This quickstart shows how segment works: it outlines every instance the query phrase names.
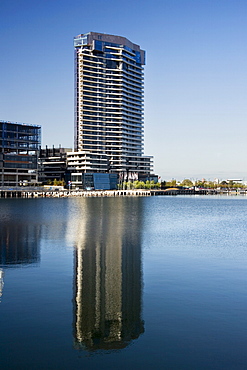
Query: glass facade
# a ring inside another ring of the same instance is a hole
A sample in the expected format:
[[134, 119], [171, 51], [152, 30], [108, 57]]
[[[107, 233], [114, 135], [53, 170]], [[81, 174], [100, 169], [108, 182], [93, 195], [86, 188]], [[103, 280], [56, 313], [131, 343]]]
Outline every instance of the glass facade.
[[38, 152], [40, 148], [41, 136], [41, 127], [37, 125], [30, 125], [19, 123], [15, 123], [3, 121], [0, 121], [0, 185], [15, 186], [24, 181], [28, 183], [33, 183], [37, 182], [37, 164]]

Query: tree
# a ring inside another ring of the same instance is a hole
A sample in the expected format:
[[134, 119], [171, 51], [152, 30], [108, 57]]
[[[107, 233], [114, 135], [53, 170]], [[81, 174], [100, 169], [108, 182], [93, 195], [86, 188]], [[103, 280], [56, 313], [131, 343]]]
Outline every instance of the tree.
[[134, 187], [132, 182], [130, 181], [128, 181], [126, 185], [127, 185], [127, 189], [132, 189]]
[[205, 186], [205, 182], [203, 181], [198, 180], [197, 182], [196, 180], [195, 186], [199, 187], [200, 188], [204, 188]]
[[189, 179], [184, 179], [181, 184], [181, 186], [192, 187], [193, 186], [193, 182]]
[[212, 181], [207, 181], [205, 184], [206, 187], [212, 189], [216, 188], [218, 186]]
[[161, 181], [160, 187], [162, 188], [166, 186], [167, 182], [166, 184], [166, 181]]
[[166, 182], [166, 186], [169, 187], [176, 187], [177, 185], [177, 183], [175, 179], [170, 180], [172, 181]]
[[227, 182], [225, 181], [223, 181], [219, 184], [220, 188], [227, 188], [228, 186]]
[[151, 184], [149, 180], [147, 180], [145, 184], [145, 188], [148, 189], [152, 188], [151, 187]]
[[144, 189], [145, 187], [145, 183], [142, 181], [135, 181], [134, 184], [134, 188], [137, 189]]
[[134, 189], [138, 189], [139, 181], [137, 180], [136, 179], [133, 183], [133, 185]]

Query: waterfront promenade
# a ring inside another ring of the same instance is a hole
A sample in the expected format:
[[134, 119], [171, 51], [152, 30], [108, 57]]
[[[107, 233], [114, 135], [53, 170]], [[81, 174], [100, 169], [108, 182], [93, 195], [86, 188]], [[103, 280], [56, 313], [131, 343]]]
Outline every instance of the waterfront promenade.
[[26, 188], [20, 187], [14, 188], [2, 187], [0, 190], [0, 198], [47, 198], [51, 197], [55, 198], [74, 197], [120, 197], [139, 196], [143, 197], [156, 196], [165, 196], [188, 195], [247, 195], [247, 189], [228, 190], [202, 189], [196, 190], [194, 189], [181, 189], [177, 188], [161, 189], [160, 190], [154, 189], [111, 190], [66, 190], [68, 189], [60, 190], [54, 190], [45, 189], [41, 187], [32, 187]]
[[143, 189], [135, 190], [93, 190], [89, 191], [83, 190], [45, 190], [41, 188], [17, 189], [5, 189], [1, 188], [0, 191], [0, 198], [47, 198], [51, 197], [55, 198], [74, 197], [110, 197], [133, 196], [151, 196], [153, 191]]

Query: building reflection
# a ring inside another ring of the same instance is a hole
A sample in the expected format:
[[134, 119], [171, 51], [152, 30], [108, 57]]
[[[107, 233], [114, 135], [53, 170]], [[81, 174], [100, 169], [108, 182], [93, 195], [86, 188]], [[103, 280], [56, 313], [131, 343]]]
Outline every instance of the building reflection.
[[1, 304], [1, 299], [3, 290], [4, 282], [3, 278], [4, 274], [3, 270], [0, 268], [0, 302]]
[[81, 216], [73, 225], [73, 230], [76, 234], [76, 245], [74, 259], [74, 331], [75, 347], [91, 350], [104, 349], [108, 350], [125, 348], [133, 339], [138, 338], [140, 334], [144, 332], [144, 324], [141, 317], [142, 311], [142, 273], [141, 250], [142, 224], [142, 198], [132, 199], [109, 199], [102, 198], [98, 199], [89, 199], [81, 200]]
[[40, 255], [39, 238], [40, 230], [34, 225], [25, 223], [17, 222], [2, 222], [0, 225], [0, 267], [16, 267], [29, 264], [38, 263], [40, 260]]

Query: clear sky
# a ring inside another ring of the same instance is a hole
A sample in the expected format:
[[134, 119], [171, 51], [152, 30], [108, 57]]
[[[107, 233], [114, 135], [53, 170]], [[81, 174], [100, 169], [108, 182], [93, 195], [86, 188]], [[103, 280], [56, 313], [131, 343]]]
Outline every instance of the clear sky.
[[154, 155], [155, 171], [164, 179], [202, 178], [211, 179], [242, 178], [247, 180], [247, 151], [247, 0], [124, 0], [96, 0], [92, 1], [76, 0], [0, 0], [0, 119], [42, 125], [42, 145], [73, 147], [73, 129], [74, 61], [73, 36], [91, 31], [120, 35], [126, 37], [146, 51], [145, 82], [145, 154]]

